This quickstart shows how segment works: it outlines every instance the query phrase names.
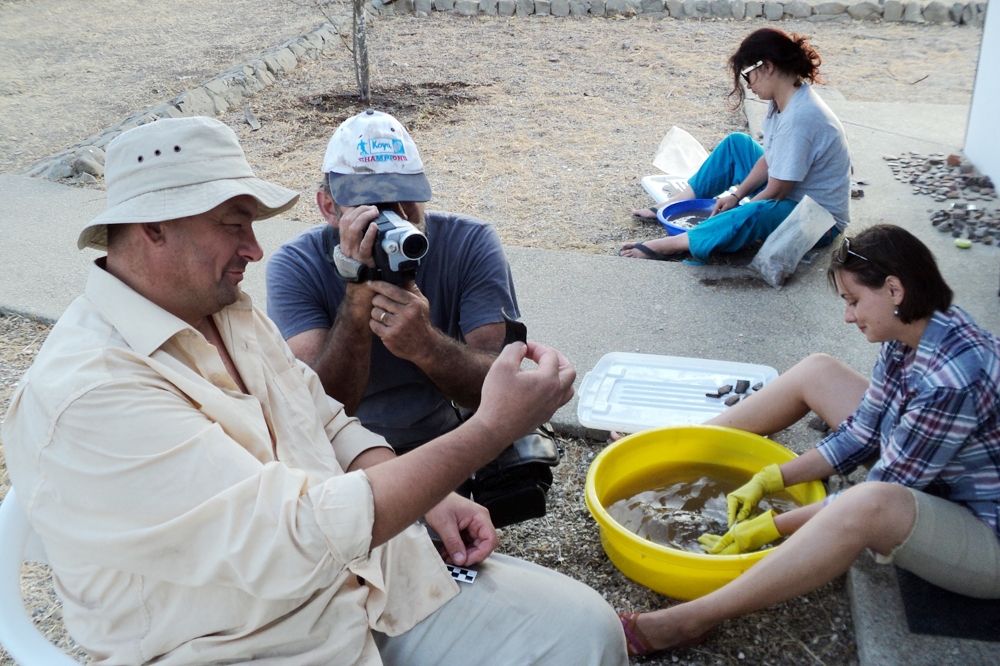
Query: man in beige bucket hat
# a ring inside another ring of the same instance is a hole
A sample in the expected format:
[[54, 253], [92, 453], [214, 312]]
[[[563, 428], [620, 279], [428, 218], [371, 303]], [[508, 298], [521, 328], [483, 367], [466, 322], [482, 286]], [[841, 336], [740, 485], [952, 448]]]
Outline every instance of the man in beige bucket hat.
[[[326, 395], [315, 373], [295, 359], [276, 329], [239, 288], [246, 266], [262, 257], [251, 223], [291, 208], [298, 194], [255, 178], [232, 131], [215, 119], [187, 118], [159, 121], [124, 133], [109, 145], [106, 167], [108, 210], [84, 227], [77, 245], [108, 250], [92, 267], [85, 292], [63, 314], [13, 396], [2, 432], [10, 479], [49, 555], [69, 632], [97, 663], [426, 664], [625, 664], [624, 642], [614, 613], [593, 590], [552, 572], [499, 554], [482, 561], [497, 544], [495, 531], [476, 506], [448, 492], [512, 440], [542, 422], [572, 394], [573, 369], [560, 353], [539, 345], [511, 345], [501, 354], [485, 382], [483, 406], [467, 424], [401, 458]], [[461, 590], [417, 519], [423, 517], [446, 541], [450, 561], [478, 566], [479, 578]], [[525, 356], [537, 362], [537, 370], [519, 370]]]

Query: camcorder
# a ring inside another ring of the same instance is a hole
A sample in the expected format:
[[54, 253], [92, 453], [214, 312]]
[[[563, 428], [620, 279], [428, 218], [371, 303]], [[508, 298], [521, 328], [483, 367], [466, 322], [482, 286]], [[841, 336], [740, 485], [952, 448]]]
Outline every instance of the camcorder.
[[428, 241], [426, 235], [409, 222], [390, 210], [380, 210], [379, 216], [372, 222], [378, 229], [373, 250], [373, 259], [380, 272], [382, 280], [397, 285], [414, 279], [419, 266], [428, 249]]

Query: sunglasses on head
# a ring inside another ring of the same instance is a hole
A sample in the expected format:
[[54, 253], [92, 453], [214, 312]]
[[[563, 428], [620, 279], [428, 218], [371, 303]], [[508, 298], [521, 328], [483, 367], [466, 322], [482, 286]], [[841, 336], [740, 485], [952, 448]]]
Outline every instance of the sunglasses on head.
[[867, 257], [855, 252], [850, 249], [850, 238], [845, 237], [837, 250], [836, 257], [837, 262], [843, 264], [847, 261], [848, 255], [852, 255], [864, 261], [868, 262], [870, 261]]
[[761, 60], [754, 64], [742, 69], [740, 72], [740, 74], [748, 86], [750, 84], [749, 73], [762, 66], [765, 63]]

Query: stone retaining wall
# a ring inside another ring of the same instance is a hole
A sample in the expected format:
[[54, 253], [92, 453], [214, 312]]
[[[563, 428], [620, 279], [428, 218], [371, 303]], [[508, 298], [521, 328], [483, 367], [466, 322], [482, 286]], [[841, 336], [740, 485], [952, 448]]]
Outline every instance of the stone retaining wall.
[[814, 21], [880, 20], [890, 22], [983, 25], [987, 3], [974, 1], [948, 3], [935, 0], [928, 2], [892, 0], [864, 1], [847, 4], [840, 2], [811, 3], [800, 0], [788, 2], [735, 0], [373, 0], [368, 5], [378, 14], [412, 14], [424, 18], [434, 11], [469, 16], [479, 15], [520, 16], [534, 15], [569, 16], [639, 16], [651, 18], [718, 19], [745, 19], [760, 18], [775, 22], [785, 18]]
[[[410, 13], [423, 18], [435, 11], [464, 15], [638, 16], [649, 18], [736, 19], [762, 19], [775, 22], [787, 18], [818, 22], [832, 20], [861, 20], [891, 22], [983, 25], [987, 3], [972, 1], [947, 5], [937, 0], [927, 3], [886, 0], [882, 3], [863, 1], [848, 5], [840, 2], [807, 3], [802, 0], [787, 2], [744, 0], [371, 0], [366, 7], [374, 14]], [[341, 47], [341, 35], [349, 39], [350, 17], [337, 18], [337, 25], [327, 22], [309, 32], [270, 49], [251, 62], [236, 65], [200, 86], [161, 104], [132, 115], [121, 122], [40, 161], [27, 171], [27, 175], [80, 184], [90, 184], [104, 175], [104, 147], [121, 132], [163, 118], [201, 115], [216, 116], [246, 104], [246, 99], [274, 82], [305, 58], [315, 60], [320, 54]]]

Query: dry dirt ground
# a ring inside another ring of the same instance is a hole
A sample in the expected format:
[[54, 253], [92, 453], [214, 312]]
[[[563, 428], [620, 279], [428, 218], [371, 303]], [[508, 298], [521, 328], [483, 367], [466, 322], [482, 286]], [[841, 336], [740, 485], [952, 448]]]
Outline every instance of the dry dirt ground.
[[[651, 159], [661, 136], [672, 124], [684, 127], [709, 148], [743, 123], [724, 101], [731, 82], [723, 63], [743, 35], [763, 22], [460, 18], [435, 15], [429, 19], [381, 18], [372, 29], [375, 105], [398, 112], [418, 142], [436, 195], [430, 206], [472, 213], [495, 223], [505, 244], [611, 253], [621, 240], [655, 235], [655, 229], [631, 221], [626, 210], [645, 199], [638, 179], [652, 172]], [[203, 26], [161, 17], [154, 6], [127, 0], [107, 0], [100, 5], [110, 14], [133, 12], [155, 30], [122, 29], [123, 16], [105, 24], [92, 16], [77, 21], [70, 0], [0, 1], [0, 55], [24, 53], [0, 73], [0, 111], [6, 118], [0, 142], [0, 172], [13, 172], [144, 107], [151, 106], [296, 33], [272, 2], [261, 2], [256, 32], [232, 39], [248, 14], [249, 0], [230, 0], [231, 9], [205, 18]], [[979, 30], [950, 27], [785, 22], [782, 28], [809, 34], [823, 56], [826, 81], [851, 100], [969, 103], [980, 36]], [[350, 101], [352, 79], [346, 54], [335, 54], [297, 69], [250, 102], [264, 127], [252, 133], [238, 111], [223, 118], [237, 131], [258, 174], [307, 193], [294, 215], [306, 223], [319, 221], [309, 204], [327, 139], [342, 118], [365, 107]], [[849, 607], [842, 578], [811, 595], [727, 623], [704, 645], [639, 664], [849, 664], [857, 662]], [[566, 457], [558, 469], [548, 518], [506, 530], [503, 549], [559, 569], [594, 586], [617, 608], [647, 609], [672, 602], [628, 581], [607, 562], [581, 496], [586, 469], [600, 443], [565, 441]], [[25, 319], [0, 316], [0, 413], [48, 329]], [[36, 619], [60, 641], [59, 608], [40, 570], [32, 569], [25, 581]], [[776, 439], [801, 452], [820, 436], [800, 426]], [[302, 6], [283, 5], [304, 30], [313, 23]], [[203, 29], [219, 39], [214, 49], [194, 37]], [[286, 27], [269, 31], [268, 11]], [[0, 495], [8, 487], [0, 460]], [[135, 39], [149, 56], [134, 57]], [[11, 663], [0, 651], [0, 665]]]

